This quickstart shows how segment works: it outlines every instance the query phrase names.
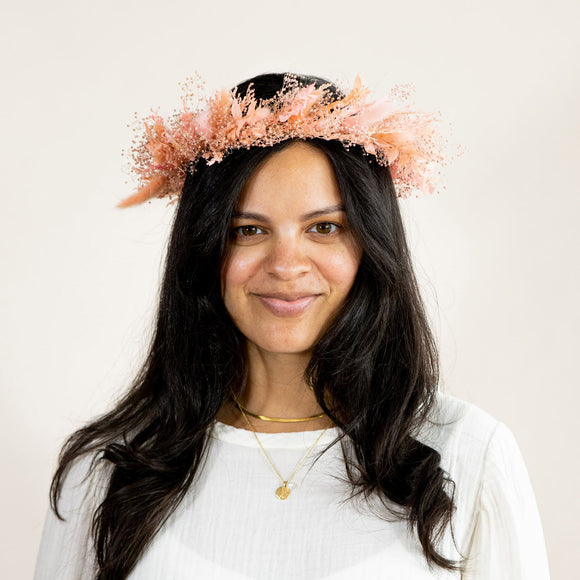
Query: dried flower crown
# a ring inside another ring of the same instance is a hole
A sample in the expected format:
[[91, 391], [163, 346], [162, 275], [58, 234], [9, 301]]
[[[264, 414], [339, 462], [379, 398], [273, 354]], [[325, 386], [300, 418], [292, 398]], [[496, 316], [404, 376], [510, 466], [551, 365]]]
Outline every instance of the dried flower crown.
[[396, 85], [388, 96], [375, 100], [368, 100], [369, 91], [357, 75], [352, 89], [341, 98], [336, 98], [329, 89], [331, 84], [302, 86], [294, 75], [286, 73], [282, 88], [270, 99], [257, 101], [251, 84], [242, 99], [235, 91], [223, 89], [207, 100], [197, 97], [204, 83], [192, 78], [184, 83], [183, 109], [166, 120], [154, 112], [143, 120], [145, 129], [132, 144], [132, 169], [140, 181], [137, 192], [119, 203], [120, 208], [142, 203], [156, 197], [173, 199], [180, 194], [188, 171], [194, 171], [196, 161], [203, 157], [209, 165], [220, 161], [232, 150], [255, 146], [268, 147], [285, 140], [318, 138], [341, 141], [347, 147], [354, 144], [362, 146], [366, 154], [373, 155], [380, 164], [388, 165], [399, 197], [408, 197], [415, 189], [432, 194], [435, 167], [446, 163], [444, 139], [434, 126], [440, 120], [438, 114], [411, 111], [406, 103], [409, 95], [409, 85]]

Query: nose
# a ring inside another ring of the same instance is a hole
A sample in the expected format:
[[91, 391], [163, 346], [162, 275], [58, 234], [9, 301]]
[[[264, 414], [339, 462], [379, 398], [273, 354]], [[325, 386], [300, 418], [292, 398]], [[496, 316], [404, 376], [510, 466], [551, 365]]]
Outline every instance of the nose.
[[266, 272], [282, 280], [288, 281], [301, 276], [307, 273], [311, 270], [312, 265], [303, 245], [300, 240], [278, 239], [272, 241], [265, 259], [264, 264]]

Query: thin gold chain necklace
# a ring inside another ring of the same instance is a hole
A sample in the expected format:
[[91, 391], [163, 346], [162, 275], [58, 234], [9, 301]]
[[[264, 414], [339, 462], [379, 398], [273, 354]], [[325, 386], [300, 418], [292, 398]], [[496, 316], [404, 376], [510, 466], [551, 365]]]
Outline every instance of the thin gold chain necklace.
[[286, 480], [282, 477], [265, 448], [263, 446], [259, 439], [255, 430], [242, 407], [240, 407], [241, 412], [253, 433], [259, 446], [272, 467], [282, 482], [282, 485], [276, 489], [276, 496], [281, 500], [285, 500], [290, 496], [291, 490], [288, 485], [309, 456], [319, 441], [329, 428], [327, 426], [318, 437], [307, 453], [303, 458], [290, 476]]

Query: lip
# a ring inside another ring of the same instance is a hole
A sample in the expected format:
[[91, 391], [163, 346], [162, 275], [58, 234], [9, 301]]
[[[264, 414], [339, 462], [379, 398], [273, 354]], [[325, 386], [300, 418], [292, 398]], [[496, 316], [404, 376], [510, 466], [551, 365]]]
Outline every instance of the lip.
[[277, 293], [269, 294], [255, 294], [259, 301], [271, 312], [276, 316], [285, 317], [295, 317], [299, 316], [309, 308], [319, 295], [315, 294], [305, 295]]

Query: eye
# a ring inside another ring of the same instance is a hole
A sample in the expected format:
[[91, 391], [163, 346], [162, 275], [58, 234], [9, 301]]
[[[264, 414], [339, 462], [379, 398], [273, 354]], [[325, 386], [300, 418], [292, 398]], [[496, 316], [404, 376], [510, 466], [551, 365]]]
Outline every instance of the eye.
[[316, 233], [324, 235], [331, 235], [337, 233], [342, 227], [341, 225], [331, 222], [320, 222], [311, 227], [309, 231], [314, 230]]
[[245, 238], [252, 237], [263, 231], [259, 227], [251, 225], [244, 225], [233, 228], [232, 232], [232, 236], [236, 238]]

